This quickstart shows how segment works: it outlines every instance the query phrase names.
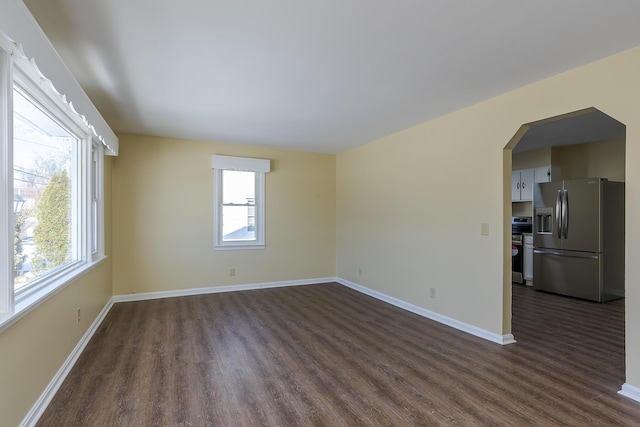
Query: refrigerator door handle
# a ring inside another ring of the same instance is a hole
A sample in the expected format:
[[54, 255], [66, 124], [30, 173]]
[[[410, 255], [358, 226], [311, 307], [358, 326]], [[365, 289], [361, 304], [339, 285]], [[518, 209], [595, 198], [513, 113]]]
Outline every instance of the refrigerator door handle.
[[562, 238], [562, 220], [561, 222], [562, 214], [562, 190], [558, 190], [557, 194], [556, 203], [555, 216], [555, 220], [557, 228], [557, 234], [558, 238]]
[[571, 251], [544, 250], [546, 249], [534, 249], [534, 254], [547, 255], [553, 255], [558, 256], [578, 258], [593, 259], [598, 259], [600, 255], [596, 254]]
[[568, 238], [569, 222], [569, 207], [568, 190], [564, 189], [566, 190], [563, 190], [564, 195], [563, 200], [564, 205], [563, 212], [563, 236], [566, 240]]

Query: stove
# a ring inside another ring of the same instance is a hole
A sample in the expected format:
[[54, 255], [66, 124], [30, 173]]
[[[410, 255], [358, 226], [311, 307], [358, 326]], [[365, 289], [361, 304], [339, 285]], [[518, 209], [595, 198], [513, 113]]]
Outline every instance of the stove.
[[521, 235], [524, 233], [532, 233], [532, 217], [528, 216], [517, 216], [512, 218], [512, 235]]

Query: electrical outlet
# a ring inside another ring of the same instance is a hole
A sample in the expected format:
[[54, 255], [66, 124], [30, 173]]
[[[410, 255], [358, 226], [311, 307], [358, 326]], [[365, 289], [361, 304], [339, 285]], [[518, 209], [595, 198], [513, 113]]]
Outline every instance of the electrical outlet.
[[82, 309], [78, 308], [77, 307], [76, 314], [77, 323], [79, 323], [81, 319], [81, 310]]
[[489, 234], [489, 224], [487, 223], [481, 223], [481, 235], [486, 236], [490, 235]]
[[435, 299], [436, 297], [436, 288], [432, 288], [434, 287], [430, 288], [430, 297]]
[[229, 271], [229, 276], [235, 276], [236, 273], [235, 268], [231, 268]]

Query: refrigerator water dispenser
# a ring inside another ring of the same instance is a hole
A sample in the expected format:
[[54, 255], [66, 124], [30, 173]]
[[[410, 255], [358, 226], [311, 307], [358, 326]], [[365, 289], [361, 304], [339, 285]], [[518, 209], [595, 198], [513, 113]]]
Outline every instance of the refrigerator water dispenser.
[[535, 232], [538, 234], [553, 234], [553, 208], [549, 207], [544, 207], [542, 208], [535, 208]]

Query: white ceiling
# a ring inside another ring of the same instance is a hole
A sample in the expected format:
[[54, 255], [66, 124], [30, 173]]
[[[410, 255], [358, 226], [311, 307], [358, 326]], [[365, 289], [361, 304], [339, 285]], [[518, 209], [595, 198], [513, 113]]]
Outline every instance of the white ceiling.
[[626, 126], [608, 115], [596, 109], [589, 109], [579, 113], [569, 114], [562, 117], [546, 119], [540, 122], [529, 124], [531, 126], [514, 147], [513, 152], [523, 152], [551, 146], [558, 146], [571, 145], [626, 138]]
[[387, 135], [516, 88], [630, 48], [640, 45], [640, 0], [541, 0], [526, 2], [507, 0], [315, 0], [181, 0], [24, 0], [73, 74], [114, 131], [335, 153]]

